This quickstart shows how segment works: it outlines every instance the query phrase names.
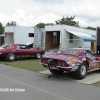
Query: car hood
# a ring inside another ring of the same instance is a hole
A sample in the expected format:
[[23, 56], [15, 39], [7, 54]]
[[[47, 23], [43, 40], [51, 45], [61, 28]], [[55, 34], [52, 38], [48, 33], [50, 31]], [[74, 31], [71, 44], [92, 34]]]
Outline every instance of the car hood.
[[0, 50], [5, 49], [5, 48], [0, 47]]
[[61, 54], [55, 53], [57, 54], [52, 54], [42, 58], [53, 59], [64, 60], [68, 60], [72, 59], [76, 57], [76, 55], [66, 54]]

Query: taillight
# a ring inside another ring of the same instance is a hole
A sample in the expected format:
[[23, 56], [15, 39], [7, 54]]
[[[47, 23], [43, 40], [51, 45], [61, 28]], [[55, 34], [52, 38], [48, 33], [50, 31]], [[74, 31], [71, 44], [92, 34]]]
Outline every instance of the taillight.
[[45, 59], [41, 59], [41, 62], [47, 64], [47, 61], [49, 60]]
[[72, 63], [75, 64], [75, 62]]

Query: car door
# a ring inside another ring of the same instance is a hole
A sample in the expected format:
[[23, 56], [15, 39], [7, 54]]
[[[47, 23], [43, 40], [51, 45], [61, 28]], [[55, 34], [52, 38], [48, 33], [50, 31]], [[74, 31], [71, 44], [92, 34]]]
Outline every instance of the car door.
[[94, 70], [98, 70], [98, 69], [100, 65], [100, 58], [95, 56], [96, 55], [94, 55], [88, 50], [86, 50], [85, 53], [87, 60], [89, 63], [89, 70], [93, 71]]
[[24, 55], [23, 51], [20, 46], [19, 44], [16, 48], [16, 53], [17, 57], [22, 57]]
[[16, 52], [17, 56], [22, 57], [29, 57], [31, 55], [30, 50], [27, 46], [28, 45], [21, 45], [17, 46], [16, 50], [17, 48]]

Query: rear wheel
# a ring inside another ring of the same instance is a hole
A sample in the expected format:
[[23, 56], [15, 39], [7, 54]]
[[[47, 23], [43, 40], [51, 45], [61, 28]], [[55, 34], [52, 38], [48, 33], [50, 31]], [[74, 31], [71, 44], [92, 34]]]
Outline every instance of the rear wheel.
[[52, 70], [49, 65], [49, 68], [49, 69], [52, 74], [63, 74], [64, 71], [53, 69]]
[[40, 59], [42, 55], [40, 54], [42, 53], [37, 53], [36, 56], [37, 59]]
[[76, 78], [80, 79], [84, 79], [85, 78], [87, 74], [88, 66], [86, 62], [83, 62], [79, 67], [77, 71], [75, 72], [76, 76]]
[[16, 59], [16, 55], [13, 53], [9, 53], [6, 58], [7, 61], [14, 61]]

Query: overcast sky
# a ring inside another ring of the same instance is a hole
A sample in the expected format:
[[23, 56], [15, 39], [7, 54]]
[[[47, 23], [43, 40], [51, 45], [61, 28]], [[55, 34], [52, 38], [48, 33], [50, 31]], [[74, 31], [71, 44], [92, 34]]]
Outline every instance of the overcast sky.
[[55, 23], [55, 20], [58, 20], [62, 18], [62, 16], [68, 16], [68, 17], [76, 15], [75, 20], [78, 21], [79, 21], [79, 25], [82, 27], [86, 27], [88, 26], [95, 27], [100, 26], [100, 0], [0, 0], [0, 22], [5, 26], [7, 22], [16, 21], [17, 25], [22, 26], [30, 26], [28, 27], [34, 26], [39, 23], [41, 22], [46, 23]]

